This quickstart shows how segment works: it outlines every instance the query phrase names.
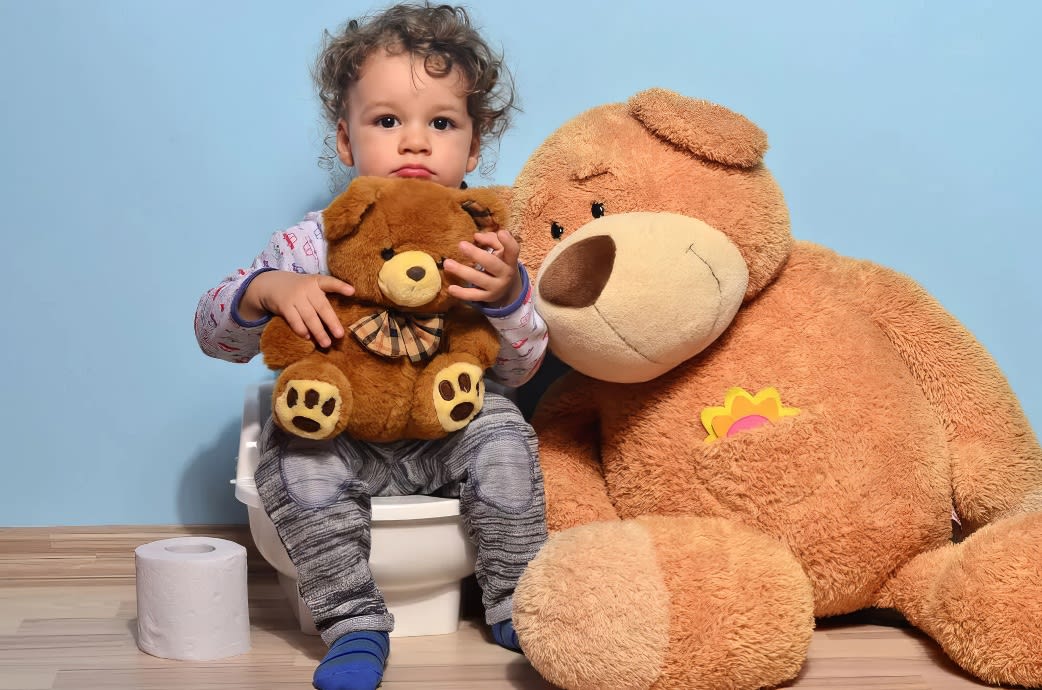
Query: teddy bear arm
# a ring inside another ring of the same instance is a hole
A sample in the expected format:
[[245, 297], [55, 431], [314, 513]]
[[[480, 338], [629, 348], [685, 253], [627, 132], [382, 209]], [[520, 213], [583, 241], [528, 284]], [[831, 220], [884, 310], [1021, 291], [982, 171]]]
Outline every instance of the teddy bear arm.
[[482, 367], [487, 369], [495, 364], [500, 347], [500, 341], [498, 333], [484, 317], [476, 312], [470, 311], [464, 316], [457, 317], [452, 314], [447, 321], [445, 330], [446, 339], [449, 344], [450, 352], [460, 352], [473, 355], [478, 361]]
[[1042, 449], [1011, 387], [994, 360], [974, 336], [913, 280], [879, 265], [862, 266], [860, 300], [893, 345], [944, 424], [953, 458], [954, 496], [956, 509], [965, 526], [972, 530], [1007, 513], [1042, 510]]
[[284, 318], [275, 314], [264, 329], [260, 339], [260, 346], [266, 366], [274, 370], [283, 369], [307, 356], [317, 350], [312, 340], [303, 338], [294, 332]]
[[558, 395], [558, 381], [547, 391], [532, 422], [539, 438], [540, 460], [544, 481], [548, 530], [553, 532], [588, 523], [609, 520], [618, 520], [619, 516], [610, 497], [600, 458], [596, 410], [587, 403], [592, 398], [576, 388], [571, 394]]

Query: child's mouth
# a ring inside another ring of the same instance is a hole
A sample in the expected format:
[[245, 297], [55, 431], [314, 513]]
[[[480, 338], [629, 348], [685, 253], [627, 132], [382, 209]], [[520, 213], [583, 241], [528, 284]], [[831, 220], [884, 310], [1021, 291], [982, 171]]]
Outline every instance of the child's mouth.
[[426, 168], [421, 166], [405, 166], [394, 171], [394, 175], [399, 177], [414, 178], [429, 178], [432, 176], [432, 172]]

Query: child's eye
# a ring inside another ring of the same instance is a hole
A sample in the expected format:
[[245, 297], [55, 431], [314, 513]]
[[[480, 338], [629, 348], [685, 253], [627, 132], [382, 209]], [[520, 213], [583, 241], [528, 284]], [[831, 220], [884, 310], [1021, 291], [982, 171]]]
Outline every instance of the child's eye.
[[442, 118], [435, 118], [431, 123], [432, 127], [438, 130], [445, 130], [449, 129], [454, 125], [450, 119], [441, 117]]
[[377, 123], [380, 127], [387, 128], [393, 128], [397, 124], [398, 120], [393, 116], [386, 115], [381, 117], [377, 119]]

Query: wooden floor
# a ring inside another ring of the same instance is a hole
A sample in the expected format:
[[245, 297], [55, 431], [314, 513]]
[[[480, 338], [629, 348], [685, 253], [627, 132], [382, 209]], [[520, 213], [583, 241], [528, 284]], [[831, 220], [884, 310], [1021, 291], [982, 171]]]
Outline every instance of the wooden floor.
[[[250, 577], [251, 652], [216, 662], [183, 662], [154, 658], [136, 648], [136, 614], [132, 559], [128, 573], [124, 549], [126, 538], [143, 543], [172, 533], [141, 532], [115, 539], [101, 531], [47, 538], [30, 530], [0, 530], [0, 690], [76, 689], [81, 690], [205, 690], [309, 688], [312, 671], [326, 649], [318, 638], [300, 633], [272, 572], [252, 555]], [[985, 687], [953, 666], [930, 640], [908, 628], [866, 624], [863, 618], [820, 622], [803, 675], [786, 687], [840, 690], [940, 690]], [[382, 690], [551, 690], [523, 657], [497, 647], [477, 620], [470, 617], [456, 634], [421, 638], [394, 638]]]

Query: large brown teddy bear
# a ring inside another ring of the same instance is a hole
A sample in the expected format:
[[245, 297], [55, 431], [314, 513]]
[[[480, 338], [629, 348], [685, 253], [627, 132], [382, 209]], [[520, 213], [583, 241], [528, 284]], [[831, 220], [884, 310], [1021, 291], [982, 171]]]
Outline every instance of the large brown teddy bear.
[[444, 258], [466, 261], [459, 251], [460, 241], [473, 239], [476, 229], [496, 229], [506, 213], [498, 192], [492, 189], [454, 190], [425, 180], [358, 177], [323, 213], [329, 273], [355, 286], [354, 297], [329, 296], [346, 333], [328, 348], [317, 348], [313, 341], [296, 335], [282, 317], [273, 318], [261, 335], [261, 349], [267, 366], [282, 370], [273, 389], [272, 410], [277, 424], [288, 432], [310, 439], [328, 438], [345, 431], [355, 438], [373, 442], [439, 438], [468, 424], [480, 411], [484, 397], [483, 371], [494, 363], [499, 350], [499, 336], [484, 316], [447, 293], [449, 278], [442, 269]]
[[[568, 690], [755, 688], [780, 684], [801, 672], [816, 618], [872, 607], [896, 608], [970, 672], [990, 682], [1042, 685], [1042, 450], [1003, 374], [975, 338], [910, 278], [878, 265], [841, 256], [821, 246], [792, 239], [784, 196], [763, 163], [767, 137], [753, 123], [723, 107], [654, 88], [621, 103], [594, 108], [562, 126], [529, 159], [514, 185], [513, 212], [529, 269], [538, 270], [537, 307], [548, 323], [552, 351], [574, 368], [544, 394], [534, 421], [540, 440], [551, 540], [530, 565], [515, 594], [515, 621], [523, 648], [542, 676]], [[952, 542], [953, 507], [966, 539]]]

